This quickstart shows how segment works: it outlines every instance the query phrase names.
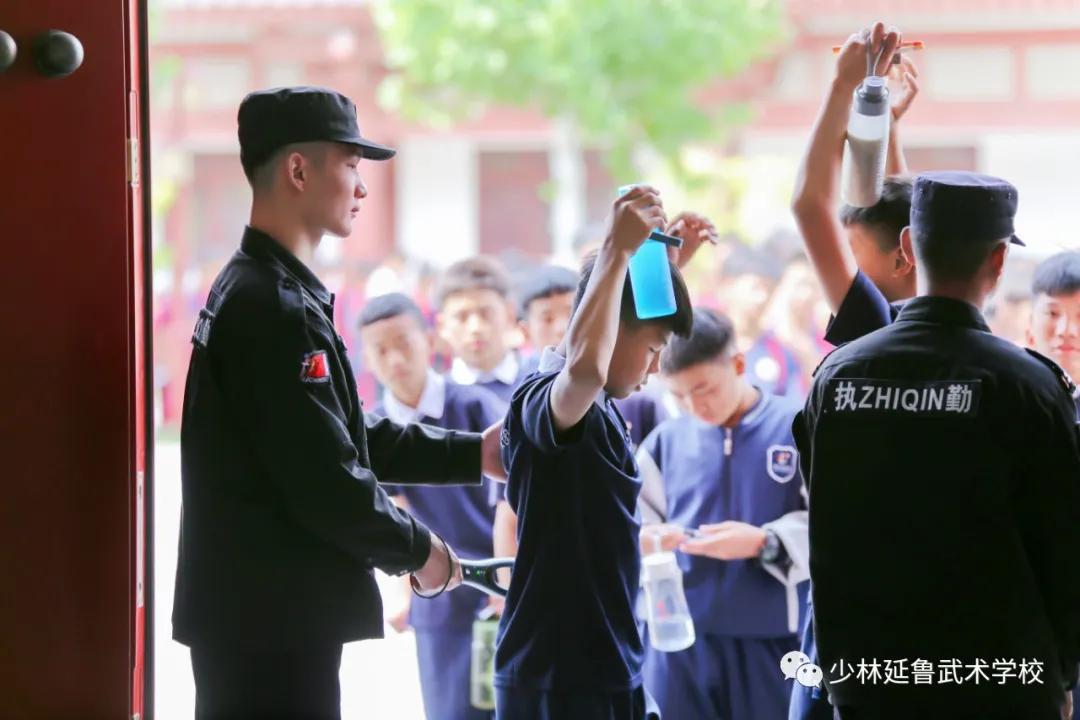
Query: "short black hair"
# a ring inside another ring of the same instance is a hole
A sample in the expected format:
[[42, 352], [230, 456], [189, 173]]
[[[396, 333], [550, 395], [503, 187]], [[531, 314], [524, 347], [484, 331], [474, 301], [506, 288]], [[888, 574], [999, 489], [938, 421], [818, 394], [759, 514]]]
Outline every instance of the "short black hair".
[[486, 256], [476, 256], [455, 263], [448, 267], [441, 277], [435, 294], [437, 307], [442, 308], [449, 296], [459, 292], [481, 289], [494, 291], [501, 297], [505, 299], [509, 297], [510, 289], [510, 277], [504, 265], [496, 259]]
[[[629, 326], [638, 326], [648, 324], [657, 324], [669, 328], [677, 337], [687, 337], [691, 333], [693, 321], [693, 311], [688, 289], [680, 272], [675, 265], [670, 265], [671, 275], [676, 304], [676, 312], [672, 315], [645, 320], [637, 318], [629, 271], [627, 271], [620, 303], [620, 322]], [[587, 254], [584, 260], [573, 304], [575, 314], [584, 296], [597, 258], [597, 252]]]
[[692, 366], [730, 357], [735, 346], [735, 332], [733, 324], [727, 316], [711, 309], [695, 308], [693, 312], [692, 331], [688, 337], [677, 337], [663, 350], [660, 360], [660, 371], [666, 375], [680, 372]]
[[270, 188], [273, 182], [273, 174], [274, 166], [290, 153], [297, 152], [303, 155], [315, 166], [320, 166], [325, 162], [329, 143], [320, 141], [292, 143], [276, 149], [270, 155], [253, 165], [243, 165], [244, 172], [253, 191], [259, 192]]
[[767, 279], [771, 282], [778, 282], [783, 274], [783, 268], [777, 258], [772, 257], [757, 249], [741, 244], [736, 244], [729, 255], [724, 260], [720, 270], [720, 278], [729, 279], [747, 275], [751, 275]]
[[1057, 296], [1070, 294], [1080, 291], [1080, 251], [1072, 250], [1058, 253], [1041, 262], [1035, 269], [1032, 285], [1032, 295], [1040, 295]]
[[358, 327], [363, 328], [378, 322], [404, 315], [412, 316], [419, 324], [421, 328], [427, 328], [427, 323], [425, 317], [417, 304], [410, 298], [404, 294], [395, 292], [377, 296], [368, 300], [361, 311], [358, 322]]
[[910, 177], [892, 176], [885, 179], [881, 197], [875, 205], [866, 208], [843, 205], [840, 211], [840, 222], [845, 227], [859, 225], [869, 229], [880, 250], [887, 252], [894, 250], [899, 244], [900, 232], [910, 224], [910, 216], [912, 200], [913, 182]]
[[923, 234], [912, 232], [912, 241], [918, 263], [924, 270], [928, 278], [935, 281], [967, 281], [972, 279], [994, 249], [1001, 244], [1009, 242], [1009, 238], [990, 240], [979, 240], [948, 235]]
[[574, 293], [577, 289], [578, 283], [578, 276], [570, 269], [558, 266], [543, 266], [535, 269], [526, 276], [518, 293], [519, 312], [522, 319], [526, 316], [532, 303], [537, 300], [545, 299], [558, 295]]

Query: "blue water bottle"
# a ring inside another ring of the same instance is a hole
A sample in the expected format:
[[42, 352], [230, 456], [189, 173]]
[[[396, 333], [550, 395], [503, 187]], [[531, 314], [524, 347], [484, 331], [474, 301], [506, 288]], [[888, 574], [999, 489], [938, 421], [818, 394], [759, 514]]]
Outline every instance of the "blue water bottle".
[[[674, 315], [677, 309], [667, 250], [667, 246], [681, 247], [682, 240], [666, 235], [655, 229], [643, 244], [631, 257], [629, 263], [630, 280], [634, 298], [636, 314], [639, 319], [646, 320]], [[635, 186], [624, 186], [619, 188], [619, 196], [624, 195]]]

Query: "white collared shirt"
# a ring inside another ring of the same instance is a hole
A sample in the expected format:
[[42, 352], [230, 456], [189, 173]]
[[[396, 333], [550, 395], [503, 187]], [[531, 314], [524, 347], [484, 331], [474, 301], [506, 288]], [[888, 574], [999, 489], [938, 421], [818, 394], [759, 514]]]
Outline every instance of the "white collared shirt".
[[544, 373], [561, 371], [566, 363], [566, 358], [561, 355], [554, 346], [546, 346], [542, 352], [538, 364], [537, 371]]
[[450, 371], [450, 378], [456, 383], [464, 385], [472, 385], [482, 383], [500, 382], [506, 385], [514, 385], [517, 379], [520, 368], [520, 364], [515, 352], [509, 352], [503, 359], [491, 372], [482, 372], [470, 367], [460, 358], [454, 358]]
[[398, 400], [389, 389], [384, 390], [382, 401], [383, 407], [390, 420], [401, 425], [417, 422], [423, 418], [429, 418], [435, 420], [441, 418], [444, 412], [446, 385], [445, 379], [432, 370], [428, 368], [424, 387], [417, 407], [413, 408]]

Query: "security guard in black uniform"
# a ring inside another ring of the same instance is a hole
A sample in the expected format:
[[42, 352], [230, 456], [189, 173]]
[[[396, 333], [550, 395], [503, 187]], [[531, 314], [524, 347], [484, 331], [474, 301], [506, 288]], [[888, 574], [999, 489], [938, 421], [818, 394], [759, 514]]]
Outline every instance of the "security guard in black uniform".
[[[291, 88], [252, 93], [238, 111], [241, 161], [254, 190], [251, 220], [239, 249], [217, 277], [195, 327], [182, 426], [183, 508], [173, 621], [175, 639], [191, 647], [198, 718], [269, 717], [337, 718], [340, 714], [338, 673], [343, 643], [382, 635], [382, 607], [372, 568], [395, 574], [413, 573], [414, 588], [428, 594], [454, 588], [461, 578], [453, 552], [434, 534], [391, 502], [377, 483], [480, 484], [482, 436], [414, 425], [404, 428], [385, 421], [366, 424], [344, 344], [332, 325], [334, 298], [305, 264], [325, 233], [347, 236], [366, 191], [357, 171], [360, 159], [386, 160], [395, 152], [360, 136], [353, 102], [337, 93], [316, 88]], [[498, 440], [494, 432], [483, 440], [487, 457], [498, 457]]]
[[818, 368], [807, 405], [793, 424], [804, 475], [809, 483], [811, 569], [816, 632], [824, 676], [841, 720], [869, 718], [1004, 718], [1029, 720], [1059, 718], [1080, 659], [1080, 578], [1074, 568], [1080, 553], [1080, 451], [1068, 377], [1051, 360], [991, 335], [979, 309], [999, 280], [1013, 233], [1017, 191], [1005, 181], [966, 172], [920, 175], [915, 184], [910, 225], [902, 234], [906, 252], [916, 254], [921, 293], [903, 308], [895, 323], [837, 349]]

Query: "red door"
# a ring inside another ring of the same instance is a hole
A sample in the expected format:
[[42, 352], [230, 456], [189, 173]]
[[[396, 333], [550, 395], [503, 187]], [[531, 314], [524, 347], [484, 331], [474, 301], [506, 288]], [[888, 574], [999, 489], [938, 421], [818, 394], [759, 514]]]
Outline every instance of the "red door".
[[[131, 154], [138, 160], [140, 125], [140, 0], [18, 0], [2, 3], [0, 30], [15, 38], [17, 59], [0, 77], [0, 272], [3, 366], [0, 375], [0, 483], [0, 716], [7, 718], [129, 718], [142, 712], [142, 573], [146, 456], [145, 373], [143, 191]], [[35, 61], [52, 73], [63, 72], [74, 48], [63, 36], [35, 50], [35, 39], [49, 30], [66, 31], [82, 42], [83, 64], [67, 77], [45, 77]]]

